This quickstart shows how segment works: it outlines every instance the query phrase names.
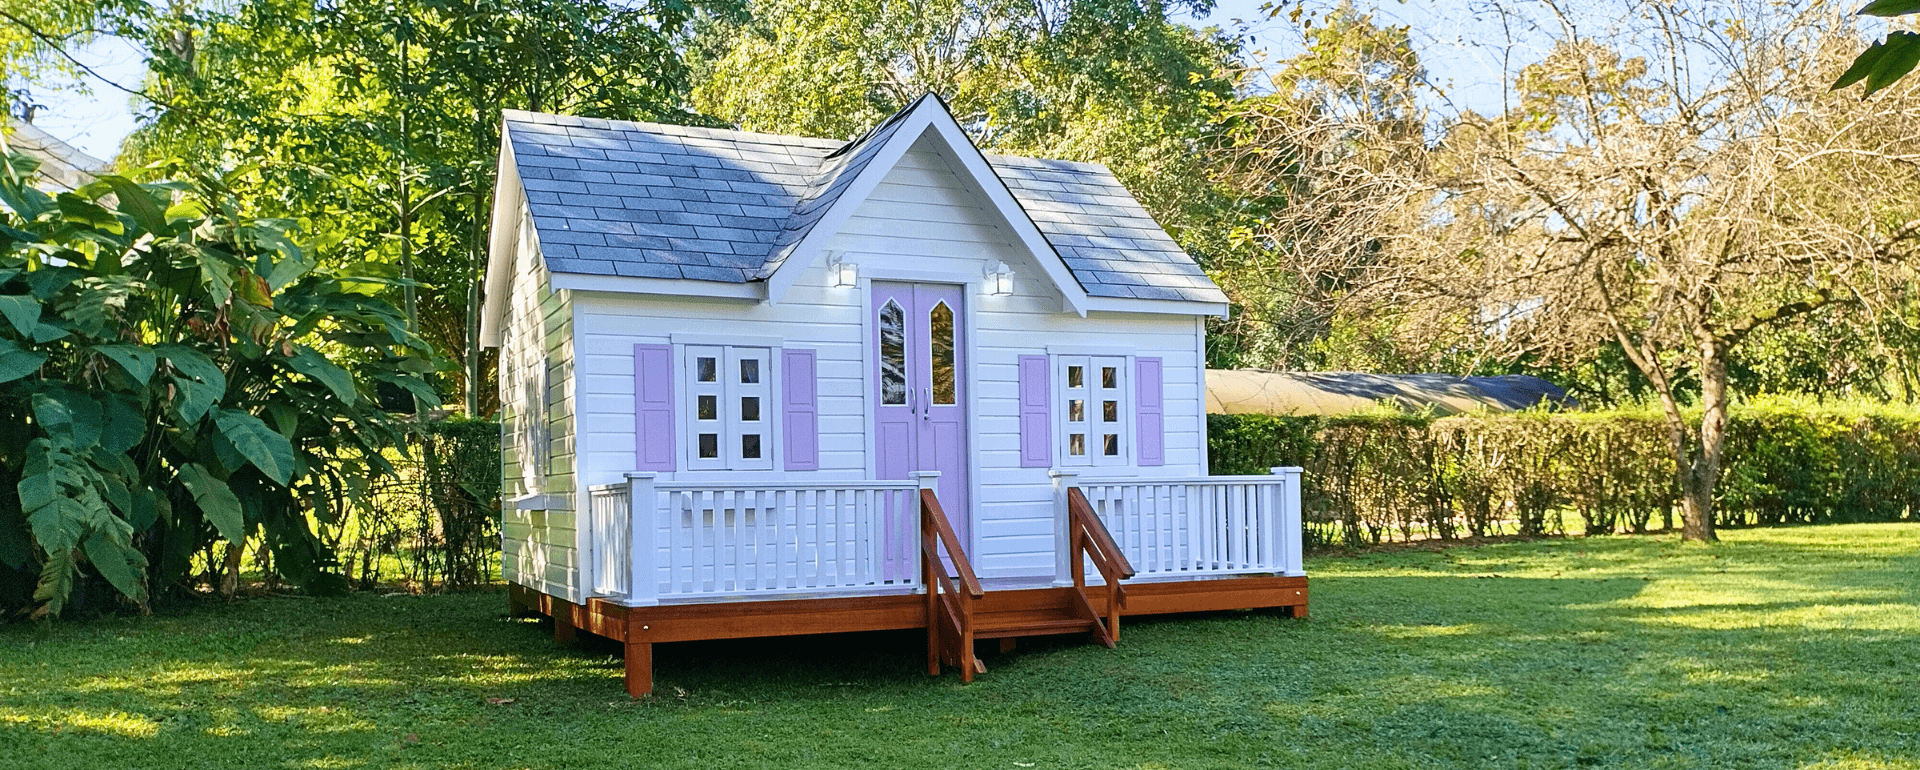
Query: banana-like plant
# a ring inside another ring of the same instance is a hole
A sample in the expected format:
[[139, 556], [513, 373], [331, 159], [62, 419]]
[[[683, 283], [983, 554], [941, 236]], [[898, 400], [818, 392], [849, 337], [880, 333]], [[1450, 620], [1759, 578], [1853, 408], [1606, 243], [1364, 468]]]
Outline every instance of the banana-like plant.
[[293, 221], [248, 218], [238, 211], [224, 179], [163, 168], [176, 179], [149, 183], [108, 175], [75, 191], [49, 195], [28, 185], [34, 161], [15, 155], [0, 162], [0, 479], [0, 583], [33, 581], [31, 599], [12, 598], [36, 619], [59, 614], [82, 574], [96, 574], [137, 605], [189, 575], [194, 557], [222, 540], [235, 546], [263, 540], [281, 577], [311, 592], [342, 590], [346, 584], [315, 526], [335, 522], [369, 477], [390, 471], [380, 452], [399, 445], [403, 424], [381, 410], [375, 395], [379, 382], [403, 389], [430, 406], [438, 402], [423, 376], [433, 368], [433, 352], [408, 330], [400, 313], [380, 296], [384, 282], [321, 271], [297, 244]]

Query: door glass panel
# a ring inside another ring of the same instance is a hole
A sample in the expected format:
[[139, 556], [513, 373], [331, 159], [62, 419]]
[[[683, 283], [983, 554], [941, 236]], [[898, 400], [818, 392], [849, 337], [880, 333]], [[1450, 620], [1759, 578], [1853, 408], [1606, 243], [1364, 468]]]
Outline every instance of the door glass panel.
[[718, 420], [717, 409], [717, 396], [711, 395], [699, 395], [697, 401], [697, 420]]
[[703, 433], [698, 435], [698, 457], [705, 459], [719, 458], [718, 434], [712, 433]]
[[761, 435], [756, 433], [748, 433], [741, 436], [741, 455], [743, 459], [759, 459], [761, 455]]
[[1075, 456], [1085, 456], [1085, 434], [1074, 433], [1069, 435], [1069, 454]]
[[1069, 366], [1067, 369], [1067, 387], [1072, 388], [1078, 388], [1083, 386], [1084, 374], [1084, 368], [1080, 366]]
[[1101, 387], [1108, 389], [1113, 389], [1118, 388], [1117, 377], [1118, 367], [1102, 367], [1102, 383]]
[[700, 382], [717, 382], [717, 359], [713, 357], [703, 357], [696, 357], [696, 379]]
[[1084, 400], [1080, 399], [1070, 399], [1068, 403], [1069, 409], [1068, 421], [1073, 422], [1081, 422], [1085, 420], [1084, 409]]
[[879, 311], [881, 403], [888, 405], [905, 405], [907, 398], [905, 336], [905, 313], [896, 302], [889, 300]]
[[741, 397], [740, 418], [743, 422], [756, 422], [760, 420], [760, 401], [759, 397], [749, 397]]
[[755, 358], [741, 358], [740, 363], [740, 383], [745, 384], [756, 384], [760, 382], [760, 373], [759, 360]]
[[932, 402], [938, 405], [953, 405], [956, 398], [956, 332], [953, 313], [946, 303], [940, 301], [929, 313], [931, 345], [930, 349], [932, 382]]
[[1106, 422], [1118, 422], [1118, 402], [1114, 400], [1103, 401], [1103, 420]]

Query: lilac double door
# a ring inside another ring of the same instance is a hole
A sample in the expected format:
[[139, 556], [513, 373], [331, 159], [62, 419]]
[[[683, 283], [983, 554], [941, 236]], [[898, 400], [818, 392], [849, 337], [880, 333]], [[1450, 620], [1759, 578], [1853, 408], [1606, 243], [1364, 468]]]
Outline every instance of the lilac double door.
[[906, 479], [914, 471], [939, 471], [936, 493], [963, 544], [970, 544], [970, 514], [967, 453], [967, 395], [964, 375], [968, 351], [963, 336], [962, 287], [954, 285], [881, 282], [872, 282], [873, 339], [875, 378], [877, 476], [881, 479]]

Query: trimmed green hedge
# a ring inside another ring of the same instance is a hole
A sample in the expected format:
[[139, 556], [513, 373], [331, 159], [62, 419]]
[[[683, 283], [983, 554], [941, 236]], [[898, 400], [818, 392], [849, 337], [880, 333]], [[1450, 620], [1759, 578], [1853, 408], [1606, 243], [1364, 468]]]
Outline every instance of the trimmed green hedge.
[[[1642, 532], [1675, 526], [1677, 498], [1664, 418], [1650, 410], [1588, 413], [1517, 413], [1446, 417], [1393, 413], [1324, 417], [1209, 415], [1211, 472], [1218, 474], [1257, 474], [1275, 466], [1299, 465], [1305, 469], [1304, 512], [1310, 543], [1364, 545], [1391, 540], [1518, 534]], [[1730, 417], [1726, 468], [1718, 493], [1720, 526], [1920, 520], [1920, 413], [1905, 410], [1792, 406], [1738, 408]]]

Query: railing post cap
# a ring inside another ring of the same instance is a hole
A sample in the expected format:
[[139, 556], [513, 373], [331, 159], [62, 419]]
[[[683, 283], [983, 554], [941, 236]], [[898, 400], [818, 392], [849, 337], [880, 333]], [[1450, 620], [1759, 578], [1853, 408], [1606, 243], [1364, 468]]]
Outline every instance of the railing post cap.
[[927, 471], [916, 471], [910, 472], [909, 476], [916, 479], [925, 478], [936, 478], [941, 475], [939, 471], [935, 470]]
[[1055, 468], [1048, 471], [1050, 477], [1054, 478], [1073, 477], [1080, 475], [1079, 471], [1075, 470], [1061, 469]]
[[629, 472], [624, 474], [625, 478], [632, 480], [652, 480], [658, 477], [658, 472]]

